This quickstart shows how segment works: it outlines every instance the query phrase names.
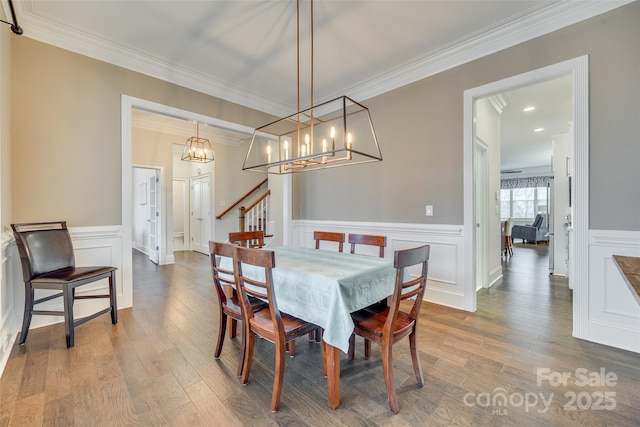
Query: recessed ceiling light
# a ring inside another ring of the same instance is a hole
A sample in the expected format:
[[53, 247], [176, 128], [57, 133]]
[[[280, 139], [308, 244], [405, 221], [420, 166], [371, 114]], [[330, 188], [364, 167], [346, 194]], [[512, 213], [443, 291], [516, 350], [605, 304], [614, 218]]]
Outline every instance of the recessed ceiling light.
[[538, 128], [534, 129], [534, 132], [540, 132], [544, 131], [544, 128]]
[[523, 109], [523, 112], [529, 112], [535, 110], [535, 107], [533, 106], [528, 106]]

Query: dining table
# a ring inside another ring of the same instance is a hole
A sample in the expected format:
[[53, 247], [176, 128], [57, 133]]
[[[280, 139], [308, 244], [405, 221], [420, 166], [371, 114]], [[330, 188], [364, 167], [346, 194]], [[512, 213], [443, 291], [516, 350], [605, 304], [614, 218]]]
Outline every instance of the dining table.
[[[324, 330], [322, 338], [326, 345], [324, 353], [327, 379], [328, 406], [336, 410], [340, 403], [340, 352], [348, 353], [349, 341], [354, 329], [351, 313], [385, 299], [393, 293], [396, 272], [391, 259], [295, 246], [264, 247], [275, 252], [275, 267], [272, 272], [274, 290], [279, 310], [283, 312], [319, 326]], [[264, 269], [248, 265], [242, 265], [243, 273], [258, 280], [264, 280]], [[233, 269], [231, 259], [223, 257], [221, 261], [221, 268]]]

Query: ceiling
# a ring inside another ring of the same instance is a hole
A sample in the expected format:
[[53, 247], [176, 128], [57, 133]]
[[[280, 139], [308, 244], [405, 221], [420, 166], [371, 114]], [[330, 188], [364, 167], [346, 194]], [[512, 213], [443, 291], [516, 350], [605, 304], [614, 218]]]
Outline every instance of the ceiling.
[[[23, 0], [14, 2], [19, 23], [28, 37], [272, 114], [282, 116], [297, 112], [296, 41], [296, 1], [221, 0], [195, 1], [146, 0], [94, 1]], [[316, 0], [314, 4], [314, 44], [313, 67], [314, 104], [345, 95], [361, 101], [461, 64], [621, 6], [631, 0], [598, 2], [473, 0], [467, 1], [354, 1]], [[310, 106], [310, 1], [302, 1], [300, 11], [301, 30], [300, 43], [300, 108]], [[535, 114], [539, 121], [527, 123], [524, 116], [518, 118], [518, 131], [503, 133], [503, 142], [511, 134], [515, 140], [534, 146], [534, 139], [549, 135], [529, 135], [526, 129], [532, 126], [555, 127], [542, 123], [542, 115]], [[564, 91], [548, 90], [549, 106], [565, 104]], [[513, 110], [521, 98], [539, 96], [543, 90], [527, 94], [512, 93]], [[160, 120], [164, 127], [193, 129], [193, 123], [167, 123], [167, 118]], [[507, 167], [523, 167], [515, 157]], [[547, 116], [549, 120], [566, 121], [566, 117]], [[238, 139], [238, 135], [224, 135], [225, 141]], [[152, 116], [144, 115], [145, 126], [153, 121]], [[552, 111], [539, 108], [538, 113]], [[506, 106], [503, 115], [510, 113]]]

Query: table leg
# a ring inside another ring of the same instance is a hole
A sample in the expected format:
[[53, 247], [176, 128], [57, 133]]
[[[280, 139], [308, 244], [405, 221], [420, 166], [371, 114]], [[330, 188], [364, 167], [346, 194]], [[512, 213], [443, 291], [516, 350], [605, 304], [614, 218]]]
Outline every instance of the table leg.
[[340, 352], [339, 348], [326, 344], [326, 371], [327, 379], [328, 401], [328, 406], [333, 409], [336, 409], [340, 404]]

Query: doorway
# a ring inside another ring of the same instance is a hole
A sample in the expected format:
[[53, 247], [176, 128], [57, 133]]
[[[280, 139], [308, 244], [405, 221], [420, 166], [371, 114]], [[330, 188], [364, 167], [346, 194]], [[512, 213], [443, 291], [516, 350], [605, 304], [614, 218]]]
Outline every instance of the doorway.
[[568, 162], [569, 168], [572, 172], [574, 187], [571, 198], [573, 209], [573, 244], [575, 248], [570, 259], [569, 274], [569, 283], [574, 291], [573, 306], [573, 336], [586, 339], [588, 320], [588, 198], [588, 177], [589, 155], [588, 118], [589, 114], [588, 93], [588, 56], [583, 56], [465, 91], [464, 96], [464, 222], [463, 226], [465, 259], [464, 276], [464, 308], [469, 311], [475, 311], [477, 306], [476, 285], [476, 231], [474, 159], [474, 106], [477, 99], [504, 92], [516, 88], [570, 74], [573, 78], [573, 117], [574, 121], [573, 156]]
[[162, 238], [160, 225], [162, 220], [161, 212], [160, 183], [161, 170], [158, 168], [150, 167], [134, 166], [132, 173], [132, 191], [133, 199], [132, 204], [133, 208], [132, 217], [132, 243], [133, 247], [147, 256], [149, 260], [155, 264], [159, 264]]
[[190, 178], [190, 249], [208, 255], [209, 252], [208, 243], [212, 239], [211, 230], [211, 178], [209, 173]]

